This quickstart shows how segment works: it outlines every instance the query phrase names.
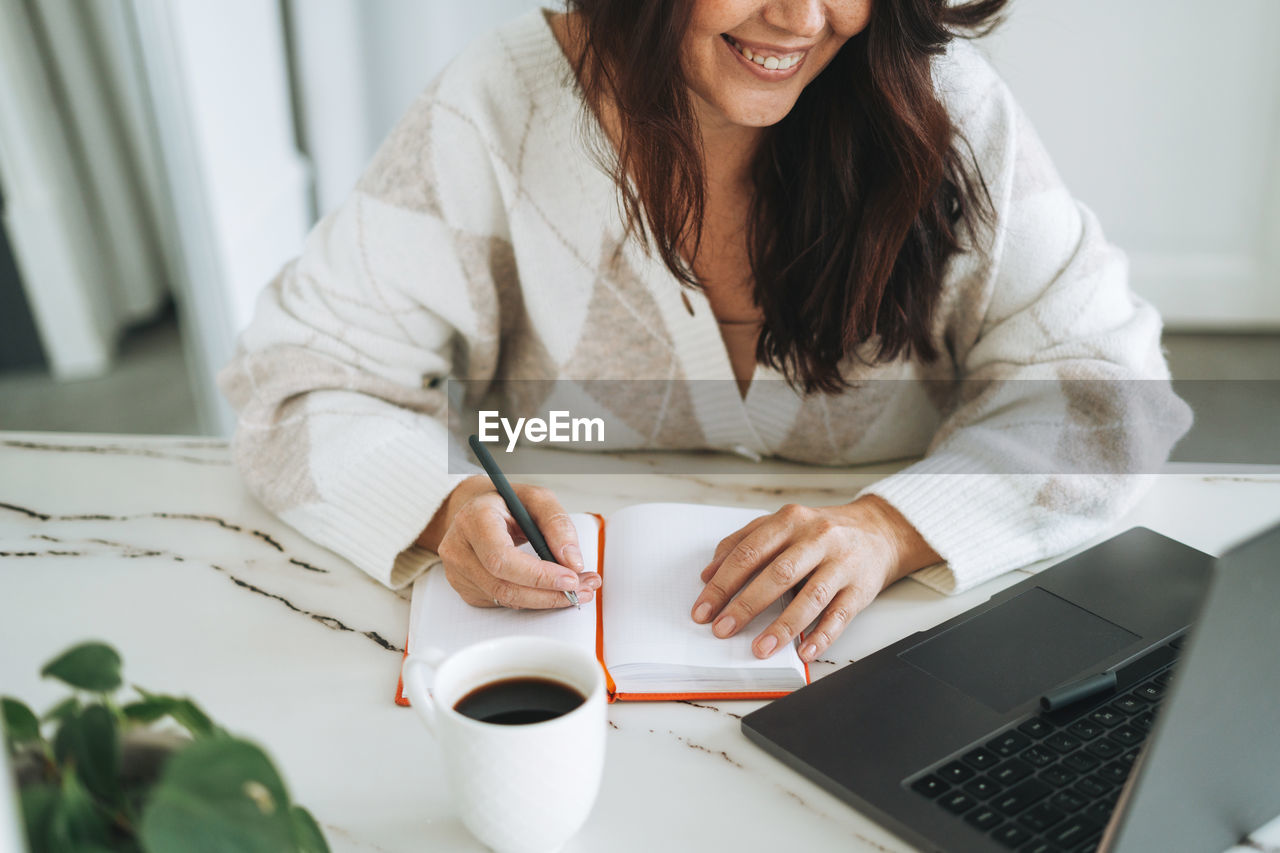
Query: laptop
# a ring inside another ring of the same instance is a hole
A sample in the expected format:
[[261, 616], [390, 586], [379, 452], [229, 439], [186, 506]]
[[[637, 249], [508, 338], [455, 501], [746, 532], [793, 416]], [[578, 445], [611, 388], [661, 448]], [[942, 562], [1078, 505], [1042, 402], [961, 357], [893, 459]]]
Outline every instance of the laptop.
[[744, 734], [769, 753], [920, 849], [957, 853], [1103, 851], [1110, 853], [1220, 853], [1280, 813], [1280, 725], [1280, 526], [1216, 559], [1144, 528], [1134, 528], [999, 593], [983, 604], [925, 632], [919, 632], [744, 717]]

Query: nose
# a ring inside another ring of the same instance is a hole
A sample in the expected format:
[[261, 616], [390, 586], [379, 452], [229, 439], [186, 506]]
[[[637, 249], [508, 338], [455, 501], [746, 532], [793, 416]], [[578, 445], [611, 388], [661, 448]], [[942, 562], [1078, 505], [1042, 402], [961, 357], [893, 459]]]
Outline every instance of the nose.
[[768, 3], [763, 11], [764, 20], [774, 27], [800, 37], [812, 38], [821, 34], [826, 25], [825, 0], [773, 0]]

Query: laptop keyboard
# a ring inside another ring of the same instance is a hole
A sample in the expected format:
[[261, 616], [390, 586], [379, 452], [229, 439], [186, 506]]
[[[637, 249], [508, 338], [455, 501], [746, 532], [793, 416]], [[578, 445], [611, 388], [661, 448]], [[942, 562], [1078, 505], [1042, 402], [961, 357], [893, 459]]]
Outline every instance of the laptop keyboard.
[[[1167, 663], [1125, 689], [1054, 712], [1043, 712], [1018, 722], [906, 778], [905, 785], [1009, 849], [1025, 853], [1072, 853], [1095, 850], [1133, 765], [1147, 737], [1172, 676], [1173, 663]], [[1164, 649], [1175, 652], [1182, 644], [1180, 638]]]

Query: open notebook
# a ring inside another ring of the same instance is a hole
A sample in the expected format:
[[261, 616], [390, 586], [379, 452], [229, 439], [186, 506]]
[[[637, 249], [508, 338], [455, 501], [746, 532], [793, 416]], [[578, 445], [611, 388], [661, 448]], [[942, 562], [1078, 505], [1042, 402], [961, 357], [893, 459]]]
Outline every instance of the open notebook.
[[[573, 515], [585, 564], [597, 566], [604, 582], [596, 598], [581, 607], [544, 611], [475, 608], [462, 601], [439, 569], [429, 571], [413, 585], [407, 653], [434, 646], [447, 653], [482, 640], [505, 635], [532, 635], [557, 638], [593, 649], [606, 671], [611, 701], [701, 698], [773, 698], [808, 684], [808, 670], [797, 653], [797, 644], [786, 645], [765, 661], [754, 657], [750, 642], [781, 613], [785, 601], [776, 602], [731, 639], [715, 638], [709, 625], [693, 623], [689, 612], [703, 586], [698, 575], [710, 560], [718, 541], [765, 512], [751, 509], [679, 504], [643, 504], [624, 508], [607, 519], [588, 514]], [[409, 704], [398, 688], [396, 702]]]

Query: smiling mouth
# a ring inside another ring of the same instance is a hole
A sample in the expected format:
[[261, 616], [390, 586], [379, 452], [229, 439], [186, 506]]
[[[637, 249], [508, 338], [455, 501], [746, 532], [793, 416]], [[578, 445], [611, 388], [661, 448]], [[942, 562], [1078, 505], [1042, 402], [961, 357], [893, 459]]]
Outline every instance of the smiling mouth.
[[769, 71], [784, 71], [792, 68], [803, 60], [808, 51], [801, 51], [783, 54], [775, 54], [754, 51], [749, 47], [741, 44], [727, 34], [721, 34], [726, 43], [744, 58]]

